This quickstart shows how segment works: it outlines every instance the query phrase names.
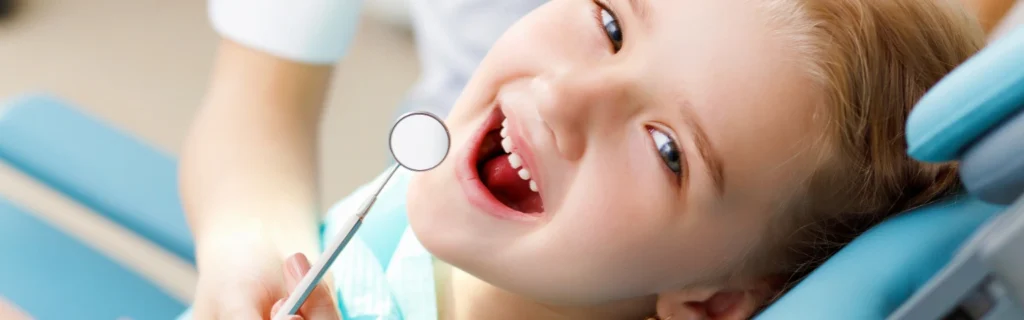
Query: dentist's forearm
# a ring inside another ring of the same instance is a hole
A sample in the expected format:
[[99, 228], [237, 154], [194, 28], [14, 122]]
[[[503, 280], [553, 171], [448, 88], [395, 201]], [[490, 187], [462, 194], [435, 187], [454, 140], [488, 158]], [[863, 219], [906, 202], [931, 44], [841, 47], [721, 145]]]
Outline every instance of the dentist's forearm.
[[320, 117], [332, 67], [294, 63], [224, 41], [219, 50], [206, 97], [184, 145], [180, 166], [180, 182], [181, 194], [188, 220], [196, 239], [198, 254], [202, 259], [204, 247], [220, 247], [226, 241], [248, 242], [253, 239], [272, 244], [283, 254], [302, 252], [312, 257], [318, 254], [317, 230], [319, 222], [317, 140]]

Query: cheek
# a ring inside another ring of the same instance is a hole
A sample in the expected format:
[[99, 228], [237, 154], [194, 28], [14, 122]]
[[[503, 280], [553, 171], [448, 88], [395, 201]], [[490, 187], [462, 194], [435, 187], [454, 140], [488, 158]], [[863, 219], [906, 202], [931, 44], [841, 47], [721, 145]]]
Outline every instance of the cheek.
[[593, 243], [603, 243], [607, 249], [608, 242], [612, 242], [611, 246], [626, 249], [641, 245], [647, 245], [657, 237], [651, 235], [667, 230], [677, 224], [675, 220], [678, 202], [673, 188], [667, 183], [663, 173], [651, 157], [651, 153], [645, 149], [645, 141], [640, 134], [628, 134], [621, 143], [594, 145], [579, 167], [579, 171], [568, 195], [565, 208], [560, 208], [554, 222], [562, 224], [565, 229], [570, 229]]
[[456, 163], [460, 157], [455, 156], [448, 159], [435, 169], [428, 171], [414, 174], [410, 180], [406, 192], [406, 210], [410, 225], [424, 244], [429, 246], [457, 242], [461, 239], [447, 231], [451, 230], [450, 221], [459, 217], [461, 212], [467, 211], [470, 207], [465, 202], [461, 187], [455, 177]]

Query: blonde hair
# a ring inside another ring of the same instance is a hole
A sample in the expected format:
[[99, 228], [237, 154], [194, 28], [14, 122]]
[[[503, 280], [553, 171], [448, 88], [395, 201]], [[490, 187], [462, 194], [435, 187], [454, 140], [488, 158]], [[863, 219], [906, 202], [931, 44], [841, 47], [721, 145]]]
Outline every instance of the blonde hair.
[[793, 44], [813, 80], [825, 94], [823, 114], [829, 123], [819, 149], [824, 151], [822, 165], [806, 184], [794, 203], [790, 204], [769, 229], [770, 247], [748, 264], [753, 269], [739, 271], [767, 275], [781, 275], [788, 278], [782, 292], [854, 238], [885, 218], [931, 202], [958, 191], [959, 183], [955, 164], [925, 164], [907, 157], [904, 135], [905, 122], [913, 106], [930, 87], [983, 46], [985, 37], [979, 24], [971, 18], [959, 3], [945, 0], [766, 0], [758, 2], [772, 17], [771, 22], [778, 35]]

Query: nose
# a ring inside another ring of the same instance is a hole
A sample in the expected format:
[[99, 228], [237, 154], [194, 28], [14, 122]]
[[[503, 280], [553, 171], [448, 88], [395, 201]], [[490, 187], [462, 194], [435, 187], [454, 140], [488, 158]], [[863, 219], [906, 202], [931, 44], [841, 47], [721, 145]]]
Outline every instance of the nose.
[[640, 107], [636, 99], [631, 99], [637, 92], [635, 82], [620, 74], [608, 69], [602, 70], [595, 68], [566, 69], [541, 75], [533, 79], [534, 92], [539, 96], [537, 108], [541, 119], [553, 133], [558, 150], [567, 160], [576, 160], [584, 154], [590, 141], [603, 135], [611, 135], [622, 132], [627, 121]]

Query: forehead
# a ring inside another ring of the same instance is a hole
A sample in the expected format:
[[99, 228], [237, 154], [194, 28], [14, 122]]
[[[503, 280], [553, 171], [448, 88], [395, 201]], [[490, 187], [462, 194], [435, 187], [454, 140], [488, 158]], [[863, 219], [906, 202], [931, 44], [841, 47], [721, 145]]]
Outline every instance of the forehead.
[[811, 171], [818, 156], [809, 149], [813, 140], [823, 138], [819, 114], [820, 89], [810, 79], [799, 60], [801, 56], [786, 39], [774, 32], [778, 26], [771, 26], [769, 12], [747, 0], [648, 0], [653, 22], [641, 46], [652, 58], [647, 60], [644, 74], [657, 74], [650, 85], [657, 86], [662, 99], [672, 108], [691, 108], [687, 113], [695, 117], [706, 132], [710, 143], [724, 163], [726, 191], [762, 190], [772, 184], [776, 187], [786, 179], [798, 179]]

